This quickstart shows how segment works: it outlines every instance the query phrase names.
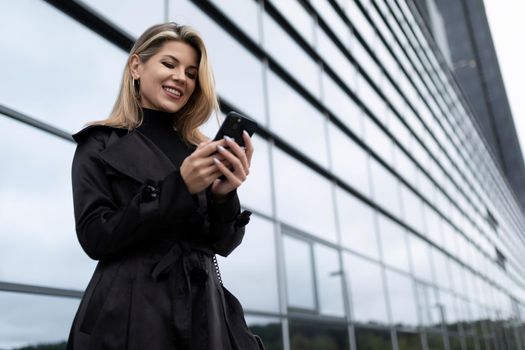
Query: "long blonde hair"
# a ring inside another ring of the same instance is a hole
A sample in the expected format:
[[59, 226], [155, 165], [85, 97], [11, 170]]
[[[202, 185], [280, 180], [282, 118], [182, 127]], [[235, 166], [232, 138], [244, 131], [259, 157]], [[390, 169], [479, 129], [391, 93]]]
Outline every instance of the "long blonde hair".
[[195, 48], [199, 56], [198, 77], [194, 92], [183, 108], [174, 114], [173, 125], [179, 132], [182, 138], [186, 143], [195, 145], [208, 139], [198, 128], [207, 122], [212, 112], [216, 112], [218, 118], [220, 110], [215, 88], [213, 74], [204, 42], [200, 34], [192, 27], [185, 25], [179, 25], [173, 22], [153, 26], [146, 30], [137, 40], [131, 50], [124, 71], [120, 91], [110, 116], [103, 120], [89, 122], [87, 125], [107, 125], [131, 130], [139, 126], [143, 119], [138, 82], [133, 79], [130, 68], [130, 60], [133, 55], [137, 54], [143, 64], [159, 51], [165, 42], [174, 40], [184, 42]]

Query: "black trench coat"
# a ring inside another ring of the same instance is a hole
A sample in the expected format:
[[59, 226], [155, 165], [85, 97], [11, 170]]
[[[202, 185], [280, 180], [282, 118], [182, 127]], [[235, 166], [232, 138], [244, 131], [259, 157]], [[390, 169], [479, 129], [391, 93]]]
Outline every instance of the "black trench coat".
[[[138, 130], [130, 131], [104, 126], [90, 126], [73, 135], [77, 145], [72, 164], [72, 176], [74, 211], [78, 239], [85, 252], [98, 263], [81, 301], [72, 325], [67, 345], [68, 350], [108, 349], [152, 350], [169, 349], [198, 349], [237, 350], [263, 349], [260, 340], [250, 332], [245, 322], [242, 308], [237, 299], [222, 286], [215, 269], [214, 253], [226, 256], [241, 243], [249, 217], [249, 212], [240, 213], [239, 200], [236, 191], [231, 192], [225, 203], [214, 202], [209, 188], [196, 195], [190, 195], [181, 177], [179, 170], [156, 145]], [[193, 146], [181, 159], [193, 152]]]

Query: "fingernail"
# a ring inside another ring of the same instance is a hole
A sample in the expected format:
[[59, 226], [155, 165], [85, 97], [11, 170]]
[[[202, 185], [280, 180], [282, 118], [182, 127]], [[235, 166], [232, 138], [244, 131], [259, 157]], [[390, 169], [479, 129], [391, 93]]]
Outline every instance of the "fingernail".
[[245, 130], [243, 130], [243, 134], [244, 134], [249, 137], [250, 136], [248, 132]]
[[221, 151], [225, 151], [225, 148], [223, 146], [219, 145], [216, 147]]
[[217, 158], [213, 157], [213, 161], [217, 164], [221, 163], [220, 162]]
[[224, 139], [227, 141], [230, 141], [230, 143], [233, 139], [230, 137], [226, 135], [224, 135]]

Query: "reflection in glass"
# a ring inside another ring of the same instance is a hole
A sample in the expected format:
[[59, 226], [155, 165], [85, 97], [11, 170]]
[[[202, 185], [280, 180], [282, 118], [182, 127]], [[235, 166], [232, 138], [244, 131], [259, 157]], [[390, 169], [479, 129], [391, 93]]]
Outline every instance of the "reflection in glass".
[[253, 333], [261, 337], [265, 347], [268, 350], [283, 350], [283, 344], [282, 325], [279, 319], [275, 318], [267, 317], [262, 317], [246, 315], [246, 321], [248, 326]]
[[342, 244], [346, 247], [352, 250], [373, 258], [379, 261], [379, 253], [377, 239], [374, 222], [374, 210], [367, 204], [363, 202], [356, 197], [337, 187], [336, 192], [336, 197], [338, 214], [341, 237]]
[[316, 301], [315, 299], [312, 257], [311, 244], [285, 235], [283, 237], [286, 279], [288, 302], [289, 306], [306, 309], [316, 309]]
[[[0, 33], [7, 33], [0, 37], [1, 50], [10, 54], [0, 55], [0, 65], [2, 69], [2, 80], [7, 83], [0, 84], [1, 104], [70, 132], [79, 131], [86, 122], [107, 117], [114, 103], [126, 58], [126, 53], [84, 26], [45, 2], [37, 1], [22, 1], [8, 2], [2, 1], [0, 5]], [[19, 38], [31, 38], [31, 45], [22, 45]], [[11, 32], [16, 28], [16, 35], [6, 35]]]
[[330, 147], [332, 155], [332, 165], [334, 173], [356, 190], [368, 197], [370, 196], [370, 178], [368, 164], [368, 155], [364, 150], [345, 134], [331, 123], [329, 123]]
[[422, 349], [421, 341], [419, 333], [399, 332], [398, 330], [397, 334], [398, 348], [400, 350], [418, 350]]
[[336, 235], [333, 202], [331, 186], [330, 182], [312, 171], [303, 164], [276, 148], [273, 149], [274, 161], [274, 172], [277, 213], [278, 217], [283, 221], [287, 222], [307, 232], [328, 240], [332, 242], [336, 242]]
[[56, 345], [57, 349], [65, 348], [65, 340], [67, 339], [74, 316], [79, 304], [79, 300], [74, 299], [32, 295], [16, 293], [0, 292], [0, 349], [4, 349], [19, 348], [24, 346], [50, 344]]
[[387, 324], [388, 322], [384, 290], [380, 265], [359, 257], [352, 254], [344, 254], [344, 260], [345, 274], [349, 287], [349, 300], [351, 300], [352, 319], [356, 322], [364, 324]]
[[326, 168], [328, 168], [328, 156], [324, 125], [325, 121], [325, 117], [315, 108], [287, 84], [272, 72], [268, 70], [268, 94], [270, 117], [270, 126], [273, 131], [286, 141], [290, 143], [307, 156]]
[[71, 190], [71, 161], [74, 150], [74, 144], [0, 115], [0, 125], [3, 147], [0, 147], [0, 157], [2, 164], [0, 179], [2, 186], [0, 198], [0, 234], [1, 280], [11, 282], [70, 288], [81, 290], [87, 285], [95, 264], [82, 250], [76, 237]]
[[374, 198], [376, 202], [395, 216], [400, 217], [401, 212], [400, 209], [400, 204], [398, 190], [398, 179], [396, 178], [378, 162], [374, 159], [371, 158], [371, 170]]
[[410, 267], [409, 264], [409, 258], [408, 254], [406, 233], [405, 229], [390, 219], [383, 215], [379, 214], [378, 221], [378, 230], [382, 249], [382, 254], [384, 263], [402, 270], [408, 272]]
[[290, 344], [290, 349], [293, 350], [349, 350], [349, 339], [346, 325], [330, 324], [319, 323], [310, 321], [303, 321], [291, 319], [289, 324]]
[[354, 329], [355, 334], [356, 346], [357, 350], [385, 350], [392, 349], [391, 335], [389, 329], [375, 329], [356, 326]]
[[342, 281], [341, 278], [343, 271], [340, 265], [337, 251], [331, 248], [318, 244], [316, 244], [314, 248], [314, 254], [316, 269], [317, 288], [319, 297], [319, 311], [323, 314], [338, 316], [344, 316], [345, 314], [343, 299]]
[[276, 261], [274, 233], [273, 223], [256, 215], [252, 215], [249, 223], [246, 227], [246, 232], [241, 245], [237, 248], [225, 259], [221, 258], [219, 262], [221, 268], [222, 276], [225, 286], [233, 292], [239, 299], [244, 308], [268, 311], [278, 311], [278, 295], [276, 269]]
[[445, 350], [444, 346], [443, 335], [440, 333], [427, 333], [426, 338], [427, 336], [427, 340], [428, 350]]
[[386, 272], [388, 295], [389, 296], [392, 319], [394, 324], [407, 327], [415, 327], [417, 324], [416, 303], [414, 295], [413, 282], [408, 276], [387, 269]]

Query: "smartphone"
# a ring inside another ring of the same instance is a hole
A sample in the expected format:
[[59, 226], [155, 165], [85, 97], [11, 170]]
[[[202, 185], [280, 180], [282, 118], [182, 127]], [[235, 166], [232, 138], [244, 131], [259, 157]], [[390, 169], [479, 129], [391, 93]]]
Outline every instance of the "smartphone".
[[236, 112], [231, 111], [227, 114], [225, 119], [218, 131], [214, 139], [216, 141], [222, 139], [225, 135], [230, 137], [234, 139], [238, 145], [243, 147], [245, 146], [243, 136], [242, 138], [243, 130], [246, 130], [251, 137], [254, 133], [258, 124], [254, 121]]

